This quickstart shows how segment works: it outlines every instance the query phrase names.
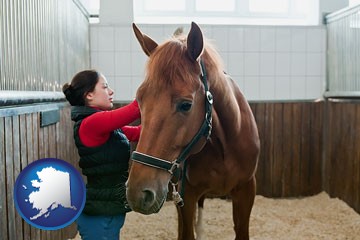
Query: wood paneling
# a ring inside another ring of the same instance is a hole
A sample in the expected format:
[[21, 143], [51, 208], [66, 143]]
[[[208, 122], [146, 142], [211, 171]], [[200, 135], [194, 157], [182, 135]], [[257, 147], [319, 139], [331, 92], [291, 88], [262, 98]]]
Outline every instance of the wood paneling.
[[327, 121], [325, 130], [326, 134], [326, 142], [325, 140], [326, 149], [324, 159], [324, 166], [325, 182], [324, 187], [331, 197], [337, 197], [343, 200], [360, 213], [360, 129], [360, 100], [344, 100], [330, 99], [326, 105], [326, 117]]
[[0, 171], [0, 229], [1, 235], [6, 236], [8, 236], [7, 219], [8, 214], [7, 213], [7, 209], [6, 205], [7, 199], [6, 191], [7, 187], [6, 176], [5, 152], [5, 123], [4, 118], [0, 118]]
[[74, 223], [63, 229], [55, 231], [43, 231], [33, 227], [24, 221], [15, 209], [13, 197], [13, 192], [16, 179], [22, 169], [30, 163], [39, 159], [49, 157], [62, 159], [68, 161], [78, 169], [78, 157], [73, 140], [73, 124], [70, 119], [70, 107], [59, 104], [60, 108], [61, 119], [58, 123], [41, 128], [39, 124], [40, 118], [39, 111], [26, 110], [22, 105], [21, 112], [17, 111], [15, 106], [12, 110], [13, 115], [2, 112], [5, 116], [0, 117], [0, 218], [0, 239], [19, 240], [24, 240], [67, 239], [75, 236], [77, 231]]
[[250, 103], [258, 126], [261, 144], [261, 149], [257, 174], [257, 193], [269, 197], [293, 197], [313, 195], [319, 193], [322, 189], [322, 167], [323, 111], [324, 102], [260, 102], [256, 103]]
[[261, 144], [261, 149], [257, 175], [257, 193], [269, 197], [294, 197], [314, 195], [322, 191], [328, 192], [330, 196], [340, 198], [360, 214], [360, 101], [355, 99], [330, 99], [329, 101], [311, 102], [254, 102], [250, 104], [258, 126]]

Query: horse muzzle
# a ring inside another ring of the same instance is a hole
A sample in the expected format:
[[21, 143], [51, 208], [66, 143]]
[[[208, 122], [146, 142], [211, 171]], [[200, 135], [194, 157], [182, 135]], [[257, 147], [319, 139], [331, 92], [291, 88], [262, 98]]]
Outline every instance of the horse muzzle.
[[154, 189], [150, 188], [131, 188], [133, 187], [127, 185], [126, 192], [127, 200], [130, 207], [133, 211], [141, 213], [147, 215], [159, 212], [165, 201], [167, 196], [168, 189], [166, 188], [162, 191], [155, 191]]

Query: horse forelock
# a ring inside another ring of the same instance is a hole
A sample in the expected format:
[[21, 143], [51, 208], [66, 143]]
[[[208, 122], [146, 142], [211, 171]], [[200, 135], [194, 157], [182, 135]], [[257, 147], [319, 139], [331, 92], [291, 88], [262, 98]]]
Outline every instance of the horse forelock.
[[186, 50], [186, 46], [183, 42], [179, 40], [174, 38], [159, 46], [150, 57], [147, 66], [146, 77], [146, 81], [149, 81], [156, 86], [161, 88], [162, 86], [167, 87], [172, 86], [176, 83], [189, 84], [194, 84], [194, 77], [200, 72], [200, 68], [192, 63], [190, 59], [188, 58]]

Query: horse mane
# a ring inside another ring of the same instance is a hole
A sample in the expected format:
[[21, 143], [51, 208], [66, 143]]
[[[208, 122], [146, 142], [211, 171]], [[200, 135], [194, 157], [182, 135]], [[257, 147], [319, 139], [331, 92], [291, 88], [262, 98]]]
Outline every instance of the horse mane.
[[[172, 37], [156, 48], [148, 62], [146, 68], [146, 72], [147, 76], [143, 84], [145, 86], [155, 84], [157, 88], [166, 87], [173, 85], [175, 81], [177, 82], [181, 81], [185, 84], [194, 84], [199, 85], [199, 81], [193, 75], [200, 75], [200, 64], [194, 64], [188, 55], [187, 50], [186, 36], [183, 33], [183, 28], [178, 28], [174, 33]], [[223, 73], [223, 63], [218, 53], [213, 44], [209, 40], [204, 38], [204, 51], [201, 58], [206, 67], [207, 76], [218, 76]], [[190, 78], [193, 82], [188, 82]]]

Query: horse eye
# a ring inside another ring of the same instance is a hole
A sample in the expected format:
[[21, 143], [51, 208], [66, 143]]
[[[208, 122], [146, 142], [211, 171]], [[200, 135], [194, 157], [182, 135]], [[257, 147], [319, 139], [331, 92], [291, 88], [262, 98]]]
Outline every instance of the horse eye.
[[183, 102], [178, 105], [178, 110], [181, 112], [187, 112], [191, 109], [192, 105], [192, 103], [190, 102]]

